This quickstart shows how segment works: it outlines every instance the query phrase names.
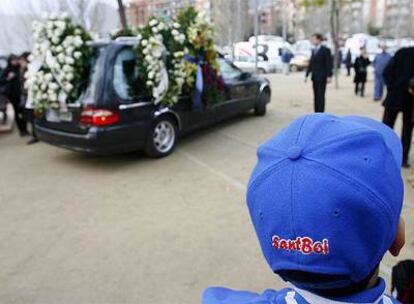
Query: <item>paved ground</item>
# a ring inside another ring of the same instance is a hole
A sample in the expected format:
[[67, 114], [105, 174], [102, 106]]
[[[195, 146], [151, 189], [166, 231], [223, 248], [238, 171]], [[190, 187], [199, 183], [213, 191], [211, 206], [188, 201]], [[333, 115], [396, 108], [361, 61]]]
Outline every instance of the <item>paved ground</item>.
[[[256, 147], [297, 116], [312, 111], [311, 84], [304, 84], [302, 73], [286, 77], [281, 75], [270, 76], [273, 84], [273, 98], [267, 116], [262, 118], [247, 115], [197, 133], [182, 140], [175, 154], [165, 159], [154, 161], [137, 154], [108, 157], [91, 157], [73, 153], [43, 144], [28, 146], [15, 134], [0, 134], [0, 276], [0, 303], [75, 303], [84, 304], [103, 303], [107, 304], [198, 303], [202, 290], [209, 285], [222, 285], [259, 291], [268, 288], [278, 288], [283, 285], [268, 269], [261, 255], [248, 215], [244, 200], [245, 185], [255, 161]], [[353, 97], [350, 79], [344, 79], [340, 91], [331, 88], [328, 93], [328, 111], [339, 114], [363, 114], [380, 119], [382, 108], [368, 97], [364, 99]], [[403, 212], [407, 222], [407, 245], [400, 258], [414, 257], [414, 191], [407, 185], [405, 206]], [[387, 256], [382, 269], [383, 275], [388, 279], [391, 267], [397, 260]], [[409, 170], [403, 173], [407, 176], [414, 173]]]

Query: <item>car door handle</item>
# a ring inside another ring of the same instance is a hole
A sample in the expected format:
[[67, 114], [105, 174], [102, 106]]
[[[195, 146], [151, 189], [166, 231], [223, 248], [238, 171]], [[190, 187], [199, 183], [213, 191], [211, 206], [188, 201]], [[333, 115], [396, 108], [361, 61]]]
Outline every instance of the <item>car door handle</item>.
[[125, 110], [135, 108], [151, 105], [153, 103], [151, 102], [137, 102], [139, 103], [123, 104], [119, 105], [119, 110]]

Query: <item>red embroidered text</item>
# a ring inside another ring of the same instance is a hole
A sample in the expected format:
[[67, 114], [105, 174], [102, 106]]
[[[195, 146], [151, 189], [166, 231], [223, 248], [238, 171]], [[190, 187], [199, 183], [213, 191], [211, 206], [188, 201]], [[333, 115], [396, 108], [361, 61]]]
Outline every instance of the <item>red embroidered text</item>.
[[286, 250], [291, 251], [299, 251], [303, 254], [307, 255], [313, 253], [318, 254], [329, 255], [329, 243], [327, 239], [323, 239], [322, 241], [313, 241], [313, 239], [309, 237], [298, 237], [294, 240], [288, 239], [281, 239], [279, 236], [275, 235], [272, 238], [272, 246], [276, 249]]

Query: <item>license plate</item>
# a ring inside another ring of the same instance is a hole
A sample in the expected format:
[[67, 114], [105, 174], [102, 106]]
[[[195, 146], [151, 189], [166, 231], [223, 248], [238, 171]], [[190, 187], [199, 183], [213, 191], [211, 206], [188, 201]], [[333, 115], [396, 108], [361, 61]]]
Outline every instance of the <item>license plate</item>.
[[46, 120], [49, 122], [62, 122], [60, 121], [68, 122], [72, 121], [72, 113], [70, 112], [60, 112], [56, 110], [47, 110], [46, 113]]

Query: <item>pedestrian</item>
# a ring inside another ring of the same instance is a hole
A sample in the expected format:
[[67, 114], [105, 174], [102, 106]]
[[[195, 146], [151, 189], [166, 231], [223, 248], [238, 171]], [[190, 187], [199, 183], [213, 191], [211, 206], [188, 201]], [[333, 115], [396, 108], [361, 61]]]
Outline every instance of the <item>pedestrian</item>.
[[333, 72], [333, 65], [331, 51], [326, 47], [322, 44], [323, 38], [321, 34], [316, 33], [312, 36], [311, 41], [314, 46], [311, 57], [309, 65], [306, 73], [305, 82], [311, 73], [311, 79], [313, 84], [314, 102], [314, 108], [315, 112], [325, 112], [325, 96], [327, 83], [330, 83]]
[[258, 162], [251, 176], [246, 195], [250, 216], [264, 256], [272, 271], [294, 286], [278, 290], [268, 289], [261, 294], [218, 287], [208, 288], [203, 295], [203, 304], [318, 304], [361, 303], [390, 304], [399, 302], [385, 294], [386, 283], [379, 275], [380, 262], [388, 250], [394, 256], [398, 255], [405, 243], [404, 222], [400, 217], [403, 202], [404, 184], [401, 174], [401, 144], [394, 131], [378, 121], [358, 116], [348, 116], [340, 117], [327, 114], [311, 114], [297, 119], [258, 149]]
[[352, 56], [351, 51], [352, 50], [348, 49], [345, 60], [345, 64], [347, 71], [347, 76], [349, 77], [351, 74], [351, 70], [353, 65], [352, 62]]
[[341, 49], [339, 49], [338, 54], [337, 68], [340, 72], [342, 64], [343, 60], [343, 50]]
[[414, 77], [414, 47], [409, 47], [398, 50], [386, 67], [383, 73], [384, 80], [387, 87], [387, 94], [384, 103], [384, 111], [383, 122], [393, 129], [398, 113], [402, 112], [402, 132], [401, 137], [403, 148], [403, 167], [407, 168], [410, 167], [408, 160], [411, 143], [413, 124], [412, 126], [414, 96], [410, 92], [410, 82]]
[[293, 59], [293, 55], [291, 52], [288, 48], [284, 47], [282, 51], [281, 58], [283, 66], [283, 71], [285, 75], [289, 75], [290, 69], [290, 64], [292, 57]]
[[[22, 85], [21, 94], [21, 106], [24, 111], [24, 118], [26, 126], [30, 126], [30, 132], [31, 138], [26, 144], [33, 144], [38, 142], [35, 132], [34, 119], [34, 110], [32, 100], [29, 100], [27, 90], [25, 86], [26, 85]], [[25, 75], [27, 71], [28, 67], [28, 58], [31, 53], [25, 52], [19, 57], [20, 67], [21, 83], [24, 84], [25, 82]]]
[[382, 100], [383, 97], [384, 85], [383, 73], [385, 68], [391, 59], [391, 55], [386, 51], [386, 47], [384, 43], [383, 45], [380, 46], [381, 49], [381, 53], [377, 54], [373, 62], [374, 72], [375, 78], [374, 99], [374, 101], [378, 101]]
[[365, 88], [365, 84], [367, 80], [367, 69], [370, 63], [367, 52], [366, 52], [365, 48], [361, 48], [361, 52], [360, 56], [357, 57], [354, 63], [355, 77], [354, 75], [355, 91], [355, 95], [361, 94], [359, 95], [364, 98]]
[[15, 55], [11, 55], [8, 61], [8, 65], [4, 71], [0, 78], [0, 84], [4, 89], [4, 95], [8, 98], [11, 103], [13, 107], [15, 117], [15, 121], [19, 131], [20, 136], [24, 136], [28, 134], [24, 118], [24, 112], [21, 106], [21, 91], [22, 85], [20, 75], [19, 57]]

